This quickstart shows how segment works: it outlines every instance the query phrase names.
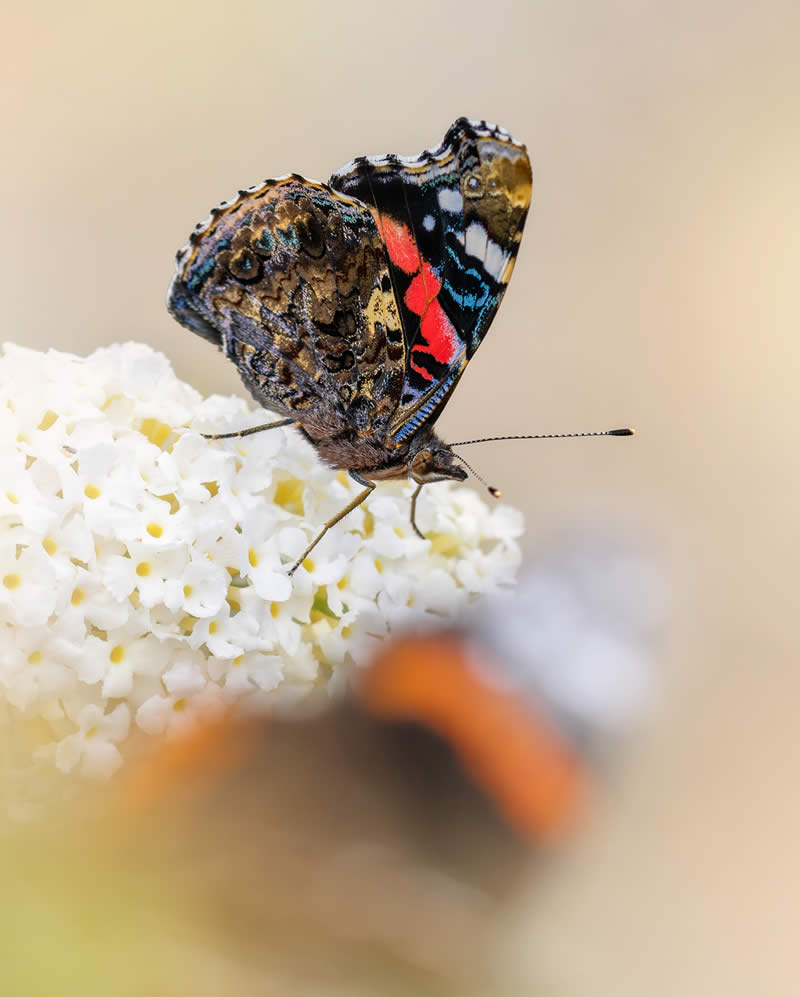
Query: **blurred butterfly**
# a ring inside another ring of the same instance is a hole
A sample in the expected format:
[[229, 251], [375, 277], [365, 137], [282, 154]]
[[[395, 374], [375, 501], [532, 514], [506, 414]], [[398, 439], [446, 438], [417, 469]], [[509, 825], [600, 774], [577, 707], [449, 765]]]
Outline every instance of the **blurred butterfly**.
[[414, 157], [359, 157], [333, 174], [327, 185], [292, 175], [265, 181], [215, 208], [180, 251], [168, 299], [169, 312], [186, 327], [217, 345], [236, 365], [248, 390], [259, 403], [279, 416], [278, 421], [237, 433], [215, 434], [213, 439], [245, 435], [278, 426], [296, 425], [330, 467], [346, 470], [364, 489], [330, 521], [292, 567], [291, 574], [331, 527], [359, 505], [380, 480], [409, 477], [417, 483], [410, 508], [413, 528], [419, 491], [427, 482], [467, 478], [452, 449], [435, 435], [434, 425], [466, 367], [489, 329], [512, 273], [531, 197], [531, 168], [526, 149], [499, 126], [460, 117], [447, 131], [440, 146]]
[[[394, 812], [392, 827], [412, 840], [436, 827], [447, 840], [467, 840], [466, 827], [482, 825], [495, 844], [509, 836], [529, 844], [556, 841], [573, 826], [587, 799], [587, 791], [641, 721], [656, 690], [669, 598], [660, 566], [629, 540], [603, 530], [585, 529], [551, 538], [522, 572], [515, 589], [502, 589], [474, 606], [466, 620], [444, 622], [424, 613], [385, 641], [376, 641], [371, 657], [338, 699], [325, 698], [326, 709], [284, 715], [278, 709], [267, 718], [210, 715], [185, 736], [171, 739], [129, 773], [123, 787], [123, 808], [134, 813], [213, 798], [217, 787], [230, 786], [235, 797], [242, 783], [230, 783], [234, 772], [256, 781], [259, 805], [271, 806], [272, 820], [295, 820], [319, 830], [326, 821], [344, 820], [354, 837], [367, 837], [365, 812]], [[332, 805], [329, 795], [340, 802], [350, 794], [358, 795], [362, 808]], [[210, 803], [210, 808], [229, 815], [233, 808]], [[373, 829], [379, 839], [388, 832], [380, 821]], [[454, 848], [447, 847], [441, 861], [453, 859]], [[291, 816], [291, 807], [302, 808], [303, 817]]]

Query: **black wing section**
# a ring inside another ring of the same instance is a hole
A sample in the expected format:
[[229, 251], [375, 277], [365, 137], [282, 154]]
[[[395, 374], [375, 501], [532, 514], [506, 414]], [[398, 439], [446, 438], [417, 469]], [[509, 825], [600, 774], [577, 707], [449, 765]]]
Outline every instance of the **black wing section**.
[[400, 405], [392, 422], [392, 433], [398, 440], [416, 431], [423, 422], [434, 420], [489, 328], [511, 275], [531, 197], [531, 169], [526, 150], [501, 127], [461, 118], [448, 130], [440, 146], [413, 157], [388, 156], [358, 158], [331, 176], [331, 187], [369, 206], [389, 257], [392, 285], [399, 309], [406, 348], [405, 380]]

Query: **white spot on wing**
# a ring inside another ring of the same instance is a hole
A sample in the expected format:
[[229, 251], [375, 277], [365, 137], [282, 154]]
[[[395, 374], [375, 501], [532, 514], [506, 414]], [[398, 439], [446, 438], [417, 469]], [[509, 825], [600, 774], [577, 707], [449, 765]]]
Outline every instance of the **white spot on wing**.
[[422, 223], [423, 227], [426, 231], [430, 232], [434, 229], [435, 225], [435, 220], [432, 215], [428, 214], [423, 219]]
[[488, 239], [488, 250], [484, 264], [486, 270], [494, 279], [499, 281], [505, 269], [510, 254], [503, 251], [500, 245]]
[[496, 280], [500, 280], [510, 255], [503, 250], [501, 246], [489, 238], [485, 228], [479, 222], [473, 221], [467, 229], [464, 242], [464, 247], [467, 254], [480, 260], [486, 272]]
[[463, 200], [459, 191], [445, 188], [440, 191], [438, 195], [438, 201], [441, 209], [451, 213], [460, 213], [463, 209]]
[[472, 222], [466, 231], [465, 246], [466, 253], [483, 261], [484, 257], [487, 252], [487, 244], [488, 238], [486, 230], [479, 222]]

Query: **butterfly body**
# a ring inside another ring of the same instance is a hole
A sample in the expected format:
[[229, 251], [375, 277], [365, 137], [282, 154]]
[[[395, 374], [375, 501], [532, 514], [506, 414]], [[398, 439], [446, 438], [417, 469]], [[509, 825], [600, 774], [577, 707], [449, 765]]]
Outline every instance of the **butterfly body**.
[[417, 483], [467, 476], [432, 427], [490, 325], [510, 277], [530, 200], [531, 172], [526, 150], [499, 127], [461, 118], [448, 130], [440, 146], [414, 157], [360, 157], [338, 171], [324, 184], [290, 175], [252, 187], [212, 211], [178, 254], [177, 268], [167, 304], [175, 319], [224, 350], [259, 404], [296, 425], [330, 466], [346, 470], [363, 483], [410, 475]]

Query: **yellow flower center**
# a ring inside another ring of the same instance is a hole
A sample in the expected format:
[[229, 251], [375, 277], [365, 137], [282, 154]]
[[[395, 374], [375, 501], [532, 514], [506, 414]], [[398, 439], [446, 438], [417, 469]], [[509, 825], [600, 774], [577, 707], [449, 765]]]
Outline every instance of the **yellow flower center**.
[[304, 482], [298, 478], [292, 477], [277, 484], [273, 500], [275, 504], [296, 515], [303, 515], [304, 511], [303, 500]]
[[151, 443], [161, 448], [172, 433], [171, 427], [153, 418], [147, 418], [142, 420], [139, 430]]
[[52, 427], [52, 425], [56, 422], [57, 418], [56, 413], [49, 409], [44, 415], [40, 423], [37, 428], [40, 430], [46, 430]]

